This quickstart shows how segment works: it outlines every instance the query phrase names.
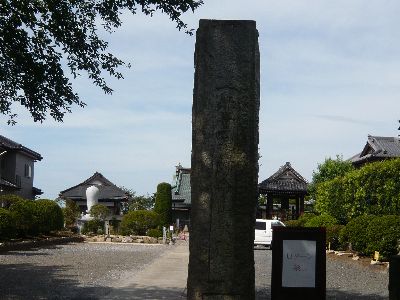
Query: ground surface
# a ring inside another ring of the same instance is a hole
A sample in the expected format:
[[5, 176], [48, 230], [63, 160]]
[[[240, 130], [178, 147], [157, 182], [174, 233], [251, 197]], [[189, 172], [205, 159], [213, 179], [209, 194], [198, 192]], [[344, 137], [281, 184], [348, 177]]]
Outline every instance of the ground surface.
[[[326, 273], [327, 300], [342, 300], [346, 299], [350, 300], [357, 299], [370, 300], [375, 299], [379, 300], [384, 299], [388, 299], [388, 273], [386, 267], [378, 266], [370, 266], [364, 262], [355, 261], [347, 257], [339, 257], [332, 254], [327, 255]], [[257, 293], [257, 299], [270, 299], [271, 266], [272, 256], [272, 251], [268, 250], [255, 250], [256, 287]]]
[[[120, 283], [128, 273], [133, 276], [156, 258], [170, 250], [173, 246], [158, 245], [116, 244], [86, 244], [82, 243], [56, 246], [28, 251], [14, 251], [0, 254], [0, 299], [91, 299], [106, 298], [109, 293], [118, 288]], [[327, 299], [388, 299], [387, 285], [388, 281], [388, 275], [386, 269], [378, 267], [370, 267], [346, 258], [334, 258], [328, 255], [327, 264]], [[270, 299], [271, 266], [272, 254], [270, 250], [255, 250], [255, 262], [257, 299]]]

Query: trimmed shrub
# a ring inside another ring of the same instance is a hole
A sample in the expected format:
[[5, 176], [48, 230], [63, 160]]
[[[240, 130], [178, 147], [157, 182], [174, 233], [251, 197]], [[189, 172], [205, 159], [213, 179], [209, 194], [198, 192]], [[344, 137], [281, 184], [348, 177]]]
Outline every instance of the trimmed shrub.
[[367, 254], [367, 248], [368, 242], [366, 237], [367, 237], [368, 228], [371, 223], [375, 225], [379, 222], [378, 219], [379, 217], [371, 215], [362, 215], [351, 220], [340, 233], [339, 238], [340, 244], [348, 246], [351, 242], [352, 249], [361, 253], [362, 254]]
[[82, 234], [86, 234], [90, 233], [97, 234], [103, 234], [104, 232], [104, 222], [100, 220], [94, 219], [86, 222], [85, 222], [81, 231]]
[[331, 216], [326, 214], [321, 214], [323, 215], [315, 216], [307, 220], [304, 225], [306, 227], [330, 227], [338, 224], [338, 223], [337, 219]]
[[113, 234], [118, 234], [119, 232], [119, 228], [121, 221], [117, 220], [114, 216], [109, 222], [110, 227], [111, 225], [110, 233]]
[[313, 213], [306, 213], [302, 215], [301, 215], [297, 221], [298, 221], [300, 227], [304, 227], [307, 221], [315, 217], [317, 215]]
[[17, 234], [18, 236], [37, 235], [39, 231], [38, 230], [38, 224], [37, 219], [35, 213], [36, 209], [34, 201], [28, 200], [15, 201], [17, 202], [12, 203], [9, 209], [15, 218]]
[[4, 208], [10, 208], [11, 205], [16, 202], [22, 201], [26, 200], [25, 199], [17, 195], [13, 194], [6, 194], [0, 196], [0, 206]]
[[76, 226], [76, 222], [81, 213], [79, 206], [77, 205], [75, 201], [68, 199], [67, 198], [65, 205], [66, 206], [62, 209], [64, 217], [64, 220], [67, 228], [71, 228], [75, 226]]
[[338, 220], [335, 218], [331, 216], [326, 214], [321, 214], [323, 215], [315, 216], [313, 217], [308, 219], [305, 224], [305, 227], [325, 227], [326, 229], [326, 244], [328, 247], [329, 241], [331, 244], [331, 248], [334, 249], [338, 247], [339, 245], [339, 233], [341, 229], [338, 225]]
[[4, 240], [12, 238], [16, 236], [16, 228], [15, 219], [13, 215], [9, 210], [2, 208], [0, 208], [0, 240]]
[[301, 221], [297, 220], [288, 220], [283, 223], [288, 227], [303, 227], [303, 225]]
[[312, 213], [306, 213], [302, 215], [296, 220], [288, 220], [283, 223], [288, 227], [304, 227], [307, 221], [315, 217], [316, 215]]
[[400, 241], [400, 216], [392, 215], [385, 216], [381, 216], [375, 219], [375, 222], [370, 222], [367, 228], [366, 240], [367, 240], [366, 254], [370, 255], [374, 253], [374, 251], [379, 251], [381, 256], [385, 259], [389, 259], [393, 255], [397, 254], [398, 241]]
[[342, 245], [340, 241], [340, 233], [343, 229], [346, 226], [337, 224], [332, 226], [326, 227], [326, 243], [327, 247], [330, 241], [331, 245], [331, 249], [340, 250], [344, 249], [346, 247]]
[[98, 220], [105, 221], [105, 220], [110, 214], [110, 210], [105, 205], [101, 204], [96, 204], [92, 206], [89, 213], [90, 213], [90, 217], [91, 216]]
[[147, 232], [147, 236], [151, 237], [158, 238], [163, 236], [162, 231], [163, 230], [157, 229], [149, 229]]
[[156, 199], [155, 202], [154, 211], [160, 215], [160, 225], [164, 226], [168, 226], [171, 222], [172, 216], [172, 202], [171, 185], [167, 183], [160, 183], [157, 187]]
[[130, 211], [123, 216], [120, 226], [119, 230], [121, 234], [126, 235], [145, 235], [147, 230], [156, 228], [160, 223], [160, 216], [156, 212], [144, 210], [139, 210], [135, 211]]
[[55, 230], [61, 230], [64, 225], [64, 219], [63, 215], [62, 210], [58, 204], [54, 201], [46, 199], [40, 199], [33, 202], [34, 204], [34, 214], [36, 219], [37, 225], [37, 231], [40, 233], [48, 233]]

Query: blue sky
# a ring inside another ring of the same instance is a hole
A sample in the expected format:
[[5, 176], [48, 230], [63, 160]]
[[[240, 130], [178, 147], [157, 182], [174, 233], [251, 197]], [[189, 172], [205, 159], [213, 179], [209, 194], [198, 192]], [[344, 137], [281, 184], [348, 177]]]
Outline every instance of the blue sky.
[[[311, 180], [312, 171], [327, 157], [334, 157], [338, 154], [348, 158], [360, 151], [366, 142], [367, 135], [396, 136], [400, 109], [400, 37], [398, 31], [400, 27], [400, 2], [379, 0], [363, 1], [272, 1], [204, 0], [204, 5], [193, 14], [188, 12], [183, 18], [191, 28], [197, 28], [199, 19], [245, 19], [256, 20], [259, 34], [261, 69], [260, 152], [260, 181], [268, 177], [287, 161], [307, 179]], [[85, 108], [73, 107], [73, 113], [66, 116], [63, 123], [56, 123], [50, 119], [42, 124], [35, 124], [24, 110], [14, 107], [19, 115], [17, 126], [7, 126], [5, 117], [1, 116], [0, 128], [2, 134], [42, 154], [43, 160], [35, 164], [35, 186], [43, 190], [45, 198], [55, 199], [60, 191], [79, 183], [98, 171], [117, 185], [133, 189], [139, 194], [153, 193], [160, 182], [172, 182], [175, 165], [190, 166], [191, 136], [191, 112], [194, 68], [193, 61], [195, 38], [178, 31], [165, 15], [158, 13], [152, 18], [140, 15], [123, 15], [124, 25], [110, 36], [104, 33], [105, 39], [109, 41], [112, 52], [132, 65], [132, 69], [123, 69], [125, 80], [107, 80], [115, 91], [112, 96], [105, 95], [88, 81], [84, 74], [72, 84], [87, 104]]]

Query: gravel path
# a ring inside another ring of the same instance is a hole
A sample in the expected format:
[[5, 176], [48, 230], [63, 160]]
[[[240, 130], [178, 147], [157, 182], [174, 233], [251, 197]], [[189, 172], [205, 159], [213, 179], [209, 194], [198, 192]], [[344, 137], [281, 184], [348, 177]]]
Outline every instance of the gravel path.
[[98, 297], [107, 295], [124, 277], [128, 273], [133, 274], [142, 269], [145, 265], [161, 255], [170, 249], [166, 245], [124, 244], [109, 244], [77, 243], [27, 251], [14, 251], [0, 254], [0, 299], [94, 299]]
[[[335, 259], [330, 254], [327, 258], [327, 263], [326, 267], [327, 273], [326, 283], [327, 291], [327, 300], [358, 300], [370, 300], [374, 299], [379, 300], [388, 299], [388, 273], [385, 268], [374, 266], [365, 266], [359, 262], [353, 261], [349, 258], [343, 259]], [[271, 250], [255, 250], [256, 289], [257, 299], [270, 299], [270, 295], [272, 252]]]
[[[163, 245], [111, 244], [88, 244], [79, 243], [32, 250], [33, 251], [14, 251], [0, 254], [0, 299], [97, 299], [101, 297], [107, 298], [108, 294], [118, 287], [128, 273], [132, 276], [147, 264], [174, 247]], [[334, 259], [328, 256], [327, 263], [327, 300], [353, 299], [378, 300], [388, 299], [388, 274], [385, 269], [365, 266], [361, 264], [350, 260]], [[256, 290], [257, 299], [270, 299], [271, 268], [272, 250], [255, 250]]]

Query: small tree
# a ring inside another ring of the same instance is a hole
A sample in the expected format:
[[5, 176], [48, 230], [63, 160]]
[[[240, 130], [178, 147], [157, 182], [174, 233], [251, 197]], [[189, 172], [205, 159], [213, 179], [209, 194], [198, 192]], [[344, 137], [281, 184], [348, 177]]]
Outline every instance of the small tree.
[[79, 206], [77, 205], [75, 201], [68, 199], [67, 198], [65, 206], [63, 209], [64, 218], [66, 226], [66, 227], [70, 227], [75, 226], [77, 220], [81, 213]]
[[332, 180], [338, 177], [342, 177], [343, 176], [354, 169], [353, 165], [348, 161], [343, 160], [343, 156], [336, 155], [336, 159], [326, 158], [322, 164], [318, 164], [317, 170], [313, 172], [312, 177], [312, 181], [308, 188], [308, 191], [315, 200], [316, 198], [316, 190], [319, 184], [328, 181]]
[[171, 185], [167, 183], [163, 182], [165, 183], [160, 183], [157, 187], [157, 192], [155, 202], [154, 211], [160, 215], [160, 219], [161, 225], [166, 226], [167, 226], [171, 223], [172, 215], [172, 200]]
[[106, 218], [110, 215], [110, 211], [105, 205], [101, 204], [96, 204], [91, 207], [90, 212], [89, 212], [91, 216], [97, 220], [103, 221], [104, 222]]
[[152, 196], [148, 195], [136, 195], [136, 193], [133, 189], [129, 189], [123, 186], [118, 187], [121, 188], [125, 193], [128, 197], [128, 202], [125, 202], [121, 203], [121, 209], [123, 213], [124, 214], [125, 214], [129, 211], [142, 210], [150, 210], [154, 208], [155, 198], [154, 193]]
[[157, 213], [153, 211], [141, 210], [131, 211], [124, 215], [121, 222], [120, 226], [120, 230], [121, 234], [126, 235], [134, 234], [141, 235], [145, 235], [148, 230], [156, 228], [160, 222], [160, 217]]
[[139, 196], [134, 196], [130, 202], [129, 205], [129, 211], [140, 210], [151, 210], [154, 206], [155, 198], [147, 195], [148, 196], [141, 195]]

